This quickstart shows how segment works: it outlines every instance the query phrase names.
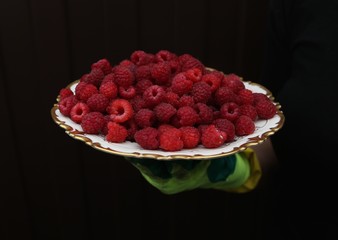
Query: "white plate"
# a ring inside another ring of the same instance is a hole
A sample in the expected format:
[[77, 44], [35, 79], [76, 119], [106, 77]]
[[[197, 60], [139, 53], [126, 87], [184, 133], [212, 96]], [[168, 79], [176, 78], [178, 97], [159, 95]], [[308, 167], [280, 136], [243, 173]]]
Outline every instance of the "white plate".
[[[266, 140], [267, 138], [282, 128], [285, 120], [283, 113], [280, 109], [281, 107], [278, 103], [274, 102], [278, 110], [276, 115], [272, 118], [267, 120], [259, 120], [255, 122], [256, 129], [254, 133], [243, 137], [236, 137], [233, 142], [225, 144], [221, 147], [210, 149], [206, 148], [201, 145], [193, 149], [183, 149], [179, 151], [172, 152], [160, 150], [148, 150], [144, 149], [135, 142], [127, 141], [123, 143], [112, 143], [105, 140], [104, 136], [88, 134], [84, 133], [80, 125], [74, 122], [69, 118], [62, 115], [58, 109], [58, 105], [56, 102], [51, 110], [51, 114], [54, 121], [61, 127], [65, 129], [65, 132], [73, 138], [84, 142], [94, 148], [108, 153], [128, 157], [147, 158], [151, 158], [159, 160], [175, 160], [179, 159], [192, 160], [196, 160], [209, 159], [229, 155], [243, 150], [250, 146], [259, 144]], [[273, 101], [274, 99], [271, 92], [260, 84], [247, 81], [243, 81], [246, 88], [258, 93], [264, 93]], [[79, 81], [75, 81], [68, 86], [73, 92]]]

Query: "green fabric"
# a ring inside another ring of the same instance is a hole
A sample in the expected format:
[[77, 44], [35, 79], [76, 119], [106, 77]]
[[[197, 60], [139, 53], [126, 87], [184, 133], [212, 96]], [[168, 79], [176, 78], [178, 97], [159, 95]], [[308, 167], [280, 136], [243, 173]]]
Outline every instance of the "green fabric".
[[249, 163], [243, 154], [238, 153], [230, 156], [206, 160], [176, 160], [170, 161], [140, 158], [127, 158], [140, 172], [145, 179], [153, 186], [165, 194], [173, 194], [198, 188], [209, 188], [221, 190], [233, 189], [242, 185], [248, 178], [250, 174], [250, 165]]

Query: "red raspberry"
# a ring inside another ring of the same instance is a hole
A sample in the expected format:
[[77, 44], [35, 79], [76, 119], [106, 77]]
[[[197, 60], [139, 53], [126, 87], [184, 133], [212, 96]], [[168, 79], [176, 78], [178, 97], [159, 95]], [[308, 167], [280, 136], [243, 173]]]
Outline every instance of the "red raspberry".
[[155, 121], [155, 114], [152, 110], [148, 109], [142, 109], [137, 112], [136, 113], [134, 117], [135, 122], [139, 127], [144, 128], [148, 127], [152, 127]]
[[214, 74], [208, 73], [210, 74], [207, 74], [203, 75], [201, 80], [205, 82], [210, 85], [212, 93], [213, 92], [214, 92], [220, 87], [221, 83], [221, 79], [219, 78]]
[[234, 140], [236, 134], [235, 133], [235, 125], [230, 121], [226, 119], [219, 118], [214, 120], [213, 123], [216, 127], [218, 129], [221, 131], [226, 133], [227, 135], [227, 140], [226, 138], [225, 142], [230, 142]]
[[84, 132], [90, 134], [99, 134], [103, 128], [106, 123], [106, 122], [105, 118], [103, 114], [99, 112], [89, 112], [83, 116], [81, 123], [81, 126]]
[[87, 104], [86, 104], [82, 102], [77, 102], [72, 108], [70, 112], [70, 116], [71, 120], [75, 122], [76, 123], [81, 123], [82, 119], [84, 115], [90, 112], [90, 109]]
[[118, 89], [116, 84], [112, 81], [106, 82], [101, 84], [100, 88], [99, 89], [99, 93], [103, 94], [105, 96], [109, 99], [115, 99], [117, 97], [118, 93]]
[[240, 103], [244, 105], [245, 104], [253, 105], [254, 103], [254, 96], [252, 91], [248, 89], [243, 89], [239, 91], [237, 95], [239, 96], [239, 99]]
[[143, 95], [144, 91], [149, 88], [153, 85], [152, 81], [151, 81], [148, 79], [141, 79], [143, 80], [139, 80], [136, 84], [135, 89], [136, 89], [136, 93], [139, 95]]
[[273, 117], [276, 113], [276, 109], [277, 111], [275, 104], [270, 100], [259, 100], [255, 105], [256, 110], [258, 115], [258, 118], [263, 119], [269, 119]]
[[62, 88], [59, 92], [59, 101], [61, 101], [66, 98], [70, 96], [74, 95], [72, 91], [73, 90], [71, 90], [68, 88]]
[[256, 108], [253, 106], [248, 104], [244, 104], [244, 105], [239, 106], [239, 109], [240, 115], [244, 115], [248, 116], [254, 121], [256, 120], [258, 115], [257, 114]]
[[199, 118], [199, 116], [195, 110], [191, 107], [189, 106], [185, 106], [180, 108], [177, 110], [177, 115], [179, 122], [180, 125], [183, 126], [191, 126], [195, 125]]
[[165, 96], [165, 90], [160, 86], [156, 85], [152, 85], [152, 86], [145, 90], [143, 94], [143, 98], [147, 106], [152, 107], [153, 107], [160, 103], [164, 100]]
[[158, 51], [155, 55], [155, 61], [158, 62], [164, 62], [172, 60], [178, 57], [173, 53], [167, 50], [162, 50]]
[[105, 112], [107, 107], [109, 103], [109, 99], [104, 95], [99, 93], [95, 94], [93, 94], [86, 102], [89, 107], [91, 111], [96, 112]]
[[101, 59], [91, 65], [91, 69], [98, 68], [102, 70], [105, 75], [109, 74], [110, 72], [111, 74], [112, 68], [110, 63], [107, 59], [103, 58], [105, 59]]
[[135, 134], [138, 130], [139, 129], [134, 119], [133, 118], [121, 124], [127, 129], [128, 135], [126, 139], [126, 140], [133, 141], [135, 140], [134, 137]]
[[215, 95], [215, 99], [218, 105], [221, 106], [225, 103], [231, 102], [235, 102], [237, 101], [237, 97], [235, 93], [229, 88], [225, 87], [220, 87], [220, 88], [216, 90]]
[[133, 117], [134, 112], [133, 109], [132, 105], [127, 100], [123, 99], [115, 99], [117, 100], [113, 100], [107, 108], [107, 111], [110, 115], [110, 119], [115, 122], [120, 123], [125, 122]]
[[127, 68], [132, 72], [134, 72], [137, 66], [131, 61], [127, 59], [125, 59], [121, 61], [118, 65], [113, 67], [112, 70], [112, 72], [114, 72], [117, 66], [118, 67], [123, 67]]
[[168, 61], [170, 67], [171, 75], [174, 76], [177, 74], [181, 72], [181, 66], [178, 60], [179, 59], [176, 59]]
[[119, 143], [125, 142], [128, 135], [128, 133], [127, 129], [123, 126], [115, 122], [109, 122], [107, 126], [108, 128], [108, 132], [106, 136], [106, 139], [108, 142]]
[[238, 75], [231, 73], [232, 74], [225, 75], [223, 79], [222, 85], [224, 88], [224, 86], [230, 89], [235, 93], [237, 94], [239, 91], [245, 88], [245, 86], [241, 79]]
[[187, 149], [191, 149], [196, 147], [199, 144], [200, 140], [200, 133], [198, 129], [194, 127], [188, 126], [184, 127], [181, 127], [180, 129], [182, 134], [181, 138], [183, 142], [183, 148]]
[[184, 74], [185, 73], [180, 73], [176, 75], [175, 75], [172, 80], [171, 87], [172, 91], [180, 96], [181, 96], [190, 92], [191, 88], [192, 90], [193, 83], [190, 79], [189, 81]]
[[135, 70], [135, 77], [137, 81], [139, 81], [145, 79], [151, 79], [151, 69], [150, 65], [141, 65], [143, 66], [138, 66]]
[[130, 100], [130, 102], [134, 110], [134, 112], [137, 112], [143, 108], [147, 107], [146, 106], [146, 104], [144, 100], [140, 95], [136, 95], [133, 99]]
[[222, 105], [220, 109], [220, 113], [221, 117], [227, 119], [232, 122], [236, 121], [239, 118], [240, 114], [239, 106], [236, 103], [230, 102]]
[[119, 86], [128, 87], [132, 85], [134, 81], [134, 76], [133, 72], [129, 69], [125, 67], [121, 66], [116, 66], [114, 70], [114, 77], [115, 83]]
[[75, 96], [76, 95], [72, 95], [72, 96], [67, 97], [63, 99], [59, 102], [59, 109], [61, 113], [65, 116], [69, 117], [70, 116], [70, 112], [72, 108], [78, 101]]
[[179, 95], [173, 92], [166, 92], [164, 99], [164, 102], [168, 103], [175, 107], [176, 109], [179, 105], [179, 99], [180, 99]]
[[242, 115], [236, 120], [235, 125], [235, 129], [237, 137], [238, 136], [243, 136], [251, 134], [255, 131], [255, 125], [253, 121], [250, 117], [243, 115]]
[[175, 128], [173, 125], [169, 124], [160, 124], [157, 129], [158, 129], [160, 135], [161, 133], [162, 135], [162, 133], [171, 129]]
[[140, 50], [136, 50], [131, 54], [130, 59], [134, 64], [138, 66], [145, 65], [146, 65], [152, 62], [154, 58], [154, 56], [145, 52], [145, 51]]
[[185, 62], [186, 62], [190, 59], [195, 58], [190, 54], [184, 53], [186, 54], [183, 54], [179, 56], [178, 55], [178, 59], [181, 65], [185, 64]]
[[105, 76], [103, 70], [99, 68], [93, 68], [88, 75], [87, 73], [86, 76], [81, 79], [82, 81], [86, 83], [95, 85], [97, 88], [100, 85], [104, 77]]
[[78, 100], [84, 102], [86, 102], [90, 96], [91, 97], [94, 94], [98, 93], [98, 91], [97, 87], [92, 84], [88, 84], [83, 82], [81, 82], [76, 86], [75, 90], [75, 94]]
[[166, 62], [159, 62], [161, 63], [154, 64], [151, 69], [151, 75], [153, 79], [154, 79], [156, 84], [161, 85], [166, 85], [168, 82], [171, 76], [171, 70], [170, 65]]
[[102, 81], [101, 84], [101, 85], [106, 83], [107, 82], [114, 82], [114, 74], [112, 73], [110, 73], [106, 75], [105, 76]]
[[197, 123], [200, 124], [210, 124], [213, 120], [213, 111], [210, 107], [203, 103], [197, 103], [195, 106], [195, 108], [198, 114], [199, 118]]
[[193, 96], [195, 103], [199, 103], [199, 102], [203, 103], [207, 103], [211, 97], [212, 94], [210, 85], [203, 81], [202, 81], [194, 83], [194, 84], [191, 91], [191, 95]]
[[265, 94], [261, 93], [253, 93], [254, 101], [253, 105], [256, 105], [257, 102], [261, 100], [270, 101], [270, 100]]
[[172, 116], [174, 116], [176, 113], [176, 108], [175, 108], [171, 105], [168, 103], [164, 103], [164, 102], [159, 104], [154, 108], [154, 112], [157, 118], [160, 123], [169, 123]]
[[200, 81], [202, 78], [202, 72], [200, 68], [194, 68], [190, 69], [185, 72], [184, 73], [187, 79], [190, 80], [195, 83], [196, 82]]
[[202, 145], [207, 148], [215, 148], [219, 147], [223, 145], [227, 138], [227, 134], [226, 133], [221, 131], [211, 124], [202, 131], [201, 140]]
[[159, 148], [166, 151], [178, 151], [182, 149], [184, 145], [182, 139], [181, 140], [182, 134], [182, 133], [179, 129], [175, 128], [170, 128], [172, 129], [167, 129], [167, 130], [160, 134], [160, 144]]
[[139, 144], [142, 148], [151, 150], [155, 150], [159, 148], [159, 133], [157, 129], [152, 127], [148, 127], [137, 131], [134, 136], [135, 141]]
[[220, 79], [221, 83], [222, 86], [224, 75], [224, 73], [220, 71], [216, 70], [213, 70], [209, 72], [209, 74], [213, 74], [214, 75], [218, 78]]
[[192, 57], [186, 60], [185, 61], [181, 66], [182, 73], [183, 72], [184, 72], [190, 69], [197, 68], [199, 68], [203, 73], [205, 68], [204, 65], [196, 58]]
[[193, 97], [189, 95], [183, 95], [179, 100], [179, 102], [178, 107], [189, 106], [193, 107], [195, 104]]
[[119, 94], [121, 98], [126, 99], [131, 99], [136, 96], [136, 90], [134, 86], [124, 87], [121, 86], [117, 89], [119, 89]]

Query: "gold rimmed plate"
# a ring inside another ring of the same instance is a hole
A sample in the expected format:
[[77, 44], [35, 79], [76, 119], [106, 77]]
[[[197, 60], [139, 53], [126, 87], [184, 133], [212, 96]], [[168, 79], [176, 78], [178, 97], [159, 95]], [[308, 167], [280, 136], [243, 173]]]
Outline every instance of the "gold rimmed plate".
[[[53, 119], [60, 127], [64, 129], [67, 134], [74, 139], [82, 141], [95, 149], [111, 154], [125, 156], [125, 157], [150, 158], [160, 160], [175, 160], [179, 159], [186, 160], [205, 160], [218, 157], [230, 155], [242, 151], [251, 146], [259, 144], [282, 128], [285, 119], [279, 103], [275, 102], [277, 113], [273, 118], [266, 120], [257, 120], [255, 123], [256, 128], [254, 133], [243, 137], [236, 137], [232, 142], [224, 144], [220, 147], [211, 149], [206, 148], [201, 145], [193, 149], [183, 149], [179, 151], [172, 152], [160, 150], [148, 150], [144, 149], [135, 142], [127, 141], [123, 143], [113, 143], [106, 141], [103, 135], [99, 135], [87, 134], [83, 132], [81, 125], [74, 122], [68, 117], [66, 117], [59, 112], [58, 102], [51, 108], [51, 115]], [[274, 97], [270, 91], [262, 85], [248, 81], [243, 81], [247, 89], [257, 93], [262, 93], [268, 96], [274, 102]], [[70, 88], [74, 92], [75, 88], [79, 81], [75, 81], [66, 87]], [[58, 95], [57, 100], [58, 101], [59, 97]]]

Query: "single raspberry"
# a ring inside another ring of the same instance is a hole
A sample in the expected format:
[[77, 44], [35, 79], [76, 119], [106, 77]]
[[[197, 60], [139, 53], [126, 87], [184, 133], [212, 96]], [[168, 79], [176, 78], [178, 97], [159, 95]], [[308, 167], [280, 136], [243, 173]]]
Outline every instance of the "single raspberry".
[[182, 133], [179, 129], [175, 128], [171, 128], [173, 129], [168, 129], [162, 133], [160, 135], [159, 140], [160, 144], [159, 148], [166, 151], [178, 151], [182, 149], [184, 145], [182, 139], [181, 140], [182, 134]]
[[133, 72], [129, 69], [125, 67], [121, 66], [117, 66], [114, 70], [114, 77], [115, 83], [119, 86], [128, 87], [132, 85], [134, 81], [134, 76]]
[[203, 103], [197, 103], [195, 106], [196, 111], [199, 117], [197, 123], [200, 124], [210, 124], [213, 120], [213, 111], [210, 107]]
[[159, 62], [161, 63], [154, 64], [151, 69], [151, 77], [155, 80], [155, 84], [160, 85], [166, 85], [171, 77], [171, 70], [170, 65], [166, 62]]
[[116, 84], [112, 81], [106, 82], [101, 84], [101, 86], [99, 88], [99, 93], [103, 94], [105, 96], [109, 99], [115, 99], [118, 95], [118, 88]]
[[240, 77], [237, 75], [233, 73], [231, 73], [229, 74], [224, 76], [222, 84], [223, 87], [226, 87], [230, 89], [236, 94], [241, 90], [245, 88], [245, 86]]
[[101, 83], [105, 76], [103, 70], [99, 68], [93, 68], [86, 76], [82, 78], [82, 81], [86, 83], [96, 85], [94, 86], [99, 87]]
[[91, 65], [91, 69], [98, 68], [102, 70], [105, 76], [106, 75], [108, 74], [111, 73], [112, 69], [112, 67], [109, 61], [105, 58], [104, 58], [102, 59], [101, 59]]
[[179, 54], [178, 59], [181, 65], [183, 65], [189, 60], [195, 58], [190, 54], [186, 53], [181, 55], [180, 56]]
[[182, 95], [184, 96], [180, 97], [178, 107], [189, 106], [193, 107], [195, 104], [195, 102], [192, 96], [188, 95]]
[[140, 50], [136, 50], [131, 54], [130, 59], [134, 64], [138, 66], [145, 65], [149, 64], [149, 63], [153, 62], [154, 58], [154, 56], [145, 52], [145, 51]]
[[140, 95], [136, 95], [135, 97], [130, 100], [130, 104], [132, 105], [134, 112], [137, 112], [143, 108], [147, 107], [146, 106], [146, 104], [144, 100]]
[[134, 86], [124, 87], [121, 86], [118, 88], [119, 92], [119, 96], [124, 99], [131, 99], [135, 97], [136, 95], [136, 90]]
[[199, 102], [203, 103], [207, 103], [211, 97], [212, 95], [212, 93], [210, 85], [203, 81], [201, 81], [194, 83], [194, 84], [191, 91], [191, 95], [193, 96], [195, 103], [199, 103]]
[[86, 104], [82, 102], [77, 102], [72, 108], [70, 112], [70, 116], [71, 120], [75, 122], [76, 123], [81, 123], [82, 119], [84, 115], [90, 112], [90, 109], [87, 104]]
[[99, 93], [95, 94], [94, 94], [89, 98], [88, 98], [87, 102], [86, 102], [92, 112], [99, 112], [103, 113], [105, 112], [107, 107], [109, 103], [109, 99], [104, 95]]
[[143, 94], [143, 98], [147, 106], [152, 107], [153, 107], [160, 103], [164, 100], [165, 95], [165, 91], [163, 88], [163, 87], [156, 85], [152, 85], [152, 86], [145, 90]]
[[220, 87], [221, 83], [221, 79], [216, 76], [215, 74], [210, 73], [208, 74], [204, 74], [201, 79], [203, 81], [210, 85], [212, 93], [213, 92], [214, 92]]
[[186, 60], [185, 61], [181, 66], [182, 68], [181, 67], [182, 72], [184, 72], [190, 69], [197, 68], [199, 68], [203, 73], [205, 68], [204, 66], [197, 58], [193, 57], [190, 58]]
[[224, 76], [225, 76], [223, 72], [216, 70], [212, 70], [208, 73], [210, 74], [214, 74], [213, 75], [220, 79], [221, 83], [222, 86]]
[[149, 88], [153, 85], [152, 81], [148, 79], [142, 79], [137, 82], [135, 86], [136, 92], [139, 95], [143, 95], [144, 91]]
[[84, 132], [90, 134], [99, 134], [103, 128], [106, 123], [106, 121], [104, 115], [100, 112], [89, 112], [82, 117], [81, 126]]
[[237, 137], [238, 136], [243, 136], [251, 134], [255, 131], [255, 125], [253, 121], [250, 117], [243, 115], [242, 115], [236, 120], [235, 125], [235, 129]]
[[72, 95], [72, 96], [67, 97], [63, 99], [59, 102], [59, 110], [63, 115], [68, 117], [70, 116], [70, 112], [72, 108], [78, 101], [75, 96], [76, 95]]
[[168, 91], [165, 93], [164, 102], [171, 104], [173, 107], [177, 108], [179, 105], [179, 99], [180, 99], [179, 95], [173, 92], [169, 91]]
[[114, 74], [112, 73], [110, 73], [106, 75], [105, 76], [102, 81], [101, 84], [101, 85], [106, 83], [107, 82], [114, 82]]
[[152, 127], [155, 121], [155, 115], [154, 111], [153, 111], [149, 109], [141, 109], [135, 114], [134, 118], [135, 122], [139, 127], [144, 128], [148, 127]]
[[118, 67], [123, 67], [128, 68], [131, 72], [135, 72], [135, 70], [137, 66], [131, 61], [127, 59], [122, 60], [118, 65], [117, 65], [112, 68], [112, 72], [114, 73], [115, 69]]
[[201, 69], [199, 68], [194, 68], [190, 69], [185, 72], [184, 73], [187, 79], [190, 80], [195, 83], [196, 82], [200, 81], [202, 78], [202, 74], [203, 76]]
[[68, 88], [62, 88], [59, 92], [59, 101], [61, 101], [66, 98], [75, 94]]
[[143, 66], [138, 66], [135, 70], [135, 79], [138, 81], [145, 79], [151, 79], [151, 69], [150, 65], [141, 65]]
[[236, 103], [232, 102], [228, 102], [228, 103], [223, 104], [220, 109], [220, 113], [221, 117], [227, 119], [232, 122], [236, 121], [239, 117], [241, 115], [240, 112], [239, 107]]
[[244, 104], [244, 105], [239, 106], [239, 109], [240, 115], [244, 115], [248, 116], [254, 121], [256, 121], [258, 116], [256, 109], [254, 106], [248, 104]]
[[226, 119], [220, 118], [213, 120], [213, 123], [216, 127], [218, 129], [221, 131], [226, 133], [227, 135], [227, 140], [226, 138], [225, 142], [230, 142], [234, 140], [236, 134], [235, 131], [235, 125], [230, 121]]
[[252, 91], [248, 89], [242, 89], [236, 94], [240, 97], [239, 98], [240, 103], [244, 105], [245, 104], [253, 105], [254, 103], [254, 96]]
[[134, 136], [135, 141], [139, 144], [142, 148], [151, 150], [155, 150], [159, 148], [159, 133], [157, 129], [152, 127], [148, 127], [137, 131]]
[[167, 50], [162, 50], [158, 51], [155, 55], [155, 61], [158, 62], [164, 62], [172, 60], [177, 58], [176, 54], [173, 53]]
[[108, 128], [108, 132], [106, 136], [106, 139], [108, 142], [119, 143], [125, 142], [128, 135], [128, 132], [126, 128], [118, 123], [114, 122], [109, 122], [107, 126]]
[[168, 62], [168, 63], [170, 67], [170, 71], [172, 76], [174, 76], [179, 73], [181, 72], [181, 66], [177, 58], [169, 61]]
[[176, 93], [180, 96], [181, 96], [184, 94], [185, 94], [189, 93], [193, 86], [193, 82], [190, 80], [188, 80], [184, 74], [185, 73], [180, 73], [176, 75], [175, 75], [172, 80], [171, 87], [172, 91]]
[[177, 111], [171, 104], [162, 102], [163, 103], [158, 104], [154, 109], [154, 114], [155, 112], [156, 117], [160, 123], [169, 123], [171, 119], [171, 117], [175, 115]]
[[194, 127], [188, 126], [184, 127], [181, 127], [180, 130], [182, 134], [181, 138], [183, 142], [183, 148], [187, 149], [191, 149], [197, 147], [200, 141], [200, 133], [198, 129]]
[[220, 88], [216, 90], [215, 95], [215, 99], [218, 105], [221, 106], [225, 103], [232, 102], [237, 102], [237, 97], [235, 93], [229, 88], [225, 87], [220, 87]]
[[120, 123], [124, 122], [132, 118], [134, 113], [132, 105], [127, 100], [123, 99], [114, 99], [107, 108], [107, 111], [110, 115], [110, 119], [115, 122]]
[[94, 94], [98, 93], [98, 91], [97, 87], [92, 84], [88, 84], [83, 82], [81, 82], [76, 86], [75, 91], [76, 98], [80, 101], [85, 102], [89, 99], [87, 98], [91, 97]]
[[180, 108], [177, 110], [177, 116], [179, 120], [180, 125], [183, 126], [191, 126], [195, 125], [199, 118], [199, 116], [195, 110], [191, 107], [189, 106], [185, 106]]
[[216, 126], [212, 124], [208, 126], [202, 131], [201, 140], [202, 145], [207, 148], [215, 148], [219, 147], [223, 145], [227, 138], [227, 134], [226, 133], [221, 131], [215, 127]]
[[257, 102], [261, 100], [270, 101], [270, 100], [265, 94], [261, 93], [253, 93], [254, 100], [253, 105], [256, 105]]
[[257, 112], [258, 116], [258, 118], [263, 119], [269, 119], [275, 116], [277, 110], [275, 104], [270, 100], [259, 100], [261, 101], [257, 101], [256, 105], [255, 103], [255, 108]]

